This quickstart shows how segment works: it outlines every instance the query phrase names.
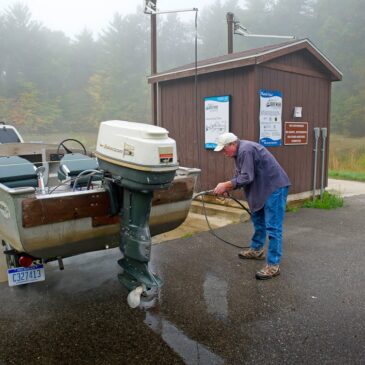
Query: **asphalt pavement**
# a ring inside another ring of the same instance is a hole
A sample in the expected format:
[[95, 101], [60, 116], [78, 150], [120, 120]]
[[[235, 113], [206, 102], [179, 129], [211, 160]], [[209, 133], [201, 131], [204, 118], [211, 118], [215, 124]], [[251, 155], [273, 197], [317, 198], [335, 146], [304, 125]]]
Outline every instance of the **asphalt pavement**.
[[[0, 284], [0, 365], [23, 364], [208, 364], [365, 364], [365, 286], [364, 282], [365, 250], [365, 194], [345, 199], [345, 207], [328, 211], [303, 208], [287, 214], [285, 222], [284, 252], [280, 276], [268, 281], [256, 281], [255, 274], [263, 262], [241, 260], [236, 256], [239, 250], [220, 241], [207, 232], [154, 245], [152, 252], [152, 267], [165, 282], [154, 305], [133, 309], [129, 308], [126, 301], [126, 292], [117, 281], [119, 249], [81, 255], [64, 261], [65, 271], [59, 271], [56, 264], [47, 265], [46, 281], [22, 287], [9, 288], [5, 282]], [[239, 245], [248, 244], [252, 232], [251, 223], [229, 225], [216, 231], [224, 239]]]

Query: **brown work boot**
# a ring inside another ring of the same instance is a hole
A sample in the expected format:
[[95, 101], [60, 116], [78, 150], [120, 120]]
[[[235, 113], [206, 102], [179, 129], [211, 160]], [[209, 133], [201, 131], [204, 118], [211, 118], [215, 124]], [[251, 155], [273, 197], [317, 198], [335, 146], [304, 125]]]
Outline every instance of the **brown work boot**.
[[238, 253], [239, 258], [246, 259], [264, 260], [265, 258], [264, 250], [263, 249], [259, 250], [255, 250], [251, 248], [239, 252], [239, 255]]
[[269, 265], [267, 264], [260, 270], [256, 273], [256, 279], [261, 280], [265, 280], [270, 279], [280, 274], [280, 270], [279, 265]]

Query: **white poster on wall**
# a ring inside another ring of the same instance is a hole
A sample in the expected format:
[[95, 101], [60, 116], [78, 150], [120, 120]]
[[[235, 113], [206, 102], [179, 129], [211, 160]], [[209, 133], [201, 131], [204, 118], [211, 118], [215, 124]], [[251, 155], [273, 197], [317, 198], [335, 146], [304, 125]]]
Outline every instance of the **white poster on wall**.
[[260, 114], [259, 118], [260, 124], [260, 136], [259, 143], [264, 146], [268, 147], [279, 146], [282, 144], [282, 95], [280, 91], [263, 90], [263, 88], [260, 92]]
[[230, 96], [226, 95], [227, 96], [218, 96], [206, 97], [204, 98], [205, 120], [205, 149], [214, 149], [217, 144], [218, 136], [223, 133], [229, 132], [229, 126]]

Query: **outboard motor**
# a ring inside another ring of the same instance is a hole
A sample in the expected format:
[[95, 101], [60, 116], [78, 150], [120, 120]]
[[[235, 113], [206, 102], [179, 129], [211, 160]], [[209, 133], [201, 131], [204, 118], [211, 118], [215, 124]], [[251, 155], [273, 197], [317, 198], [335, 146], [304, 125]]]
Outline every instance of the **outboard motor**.
[[173, 180], [178, 166], [177, 161], [176, 144], [174, 140], [168, 137], [168, 131], [163, 128], [146, 124], [115, 120], [101, 123], [98, 136], [96, 154], [100, 168], [112, 175], [113, 183], [120, 189], [119, 196], [121, 223], [120, 249], [124, 257], [117, 262], [123, 268], [123, 273], [119, 275], [119, 279], [130, 291], [134, 291], [139, 295], [144, 291], [160, 287], [162, 283], [161, 279], [151, 272], [148, 265], [151, 251], [151, 238], [149, 226], [149, 219], [152, 200], [154, 190], [162, 189], [168, 187]]

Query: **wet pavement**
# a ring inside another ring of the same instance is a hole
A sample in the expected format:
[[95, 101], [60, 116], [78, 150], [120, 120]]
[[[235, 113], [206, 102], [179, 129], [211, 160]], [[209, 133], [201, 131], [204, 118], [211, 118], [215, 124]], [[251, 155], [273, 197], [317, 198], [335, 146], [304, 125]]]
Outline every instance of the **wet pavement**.
[[[117, 281], [119, 250], [87, 254], [64, 260], [65, 270], [60, 272], [55, 264], [47, 265], [46, 281], [22, 287], [9, 288], [6, 283], [0, 284], [0, 364], [168, 364], [365, 364], [365, 292], [364, 275], [365, 240], [364, 195], [345, 199], [345, 208], [328, 211], [304, 209], [287, 214], [285, 224], [284, 253], [281, 276], [269, 281], [256, 281], [254, 275], [263, 262], [239, 260], [237, 256], [237, 249], [219, 241], [207, 232], [197, 234], [192, 237], [167, 242], [153, 246], [153, 268], [165, 282], [154, 307], [130, 309], [126, 302], [126, 293]], [[240, 245], [247, 243], [252, 232], [250, 222], [220, 228], [216, 232], [225, 239]]]

